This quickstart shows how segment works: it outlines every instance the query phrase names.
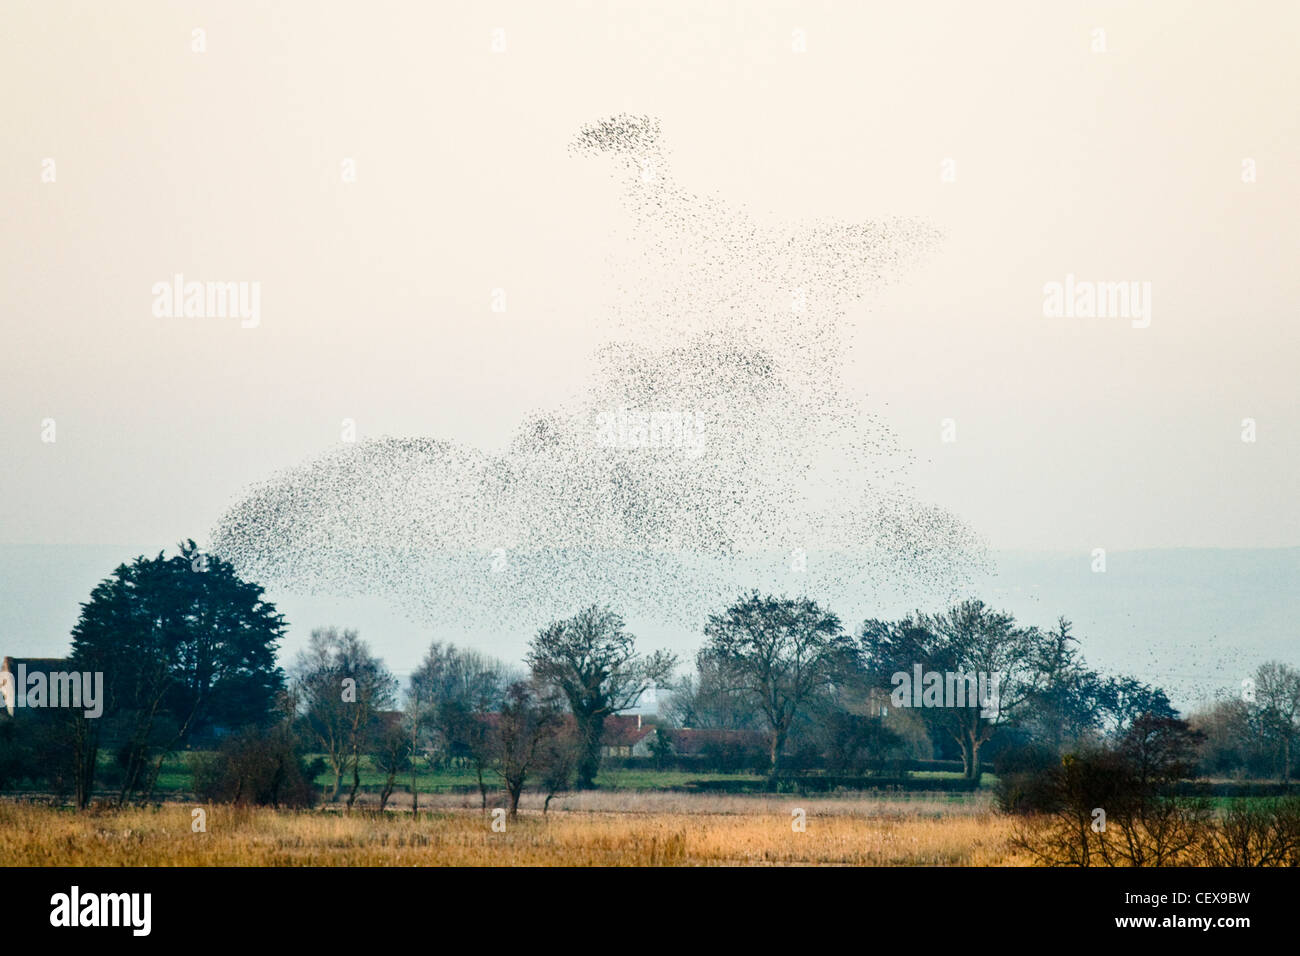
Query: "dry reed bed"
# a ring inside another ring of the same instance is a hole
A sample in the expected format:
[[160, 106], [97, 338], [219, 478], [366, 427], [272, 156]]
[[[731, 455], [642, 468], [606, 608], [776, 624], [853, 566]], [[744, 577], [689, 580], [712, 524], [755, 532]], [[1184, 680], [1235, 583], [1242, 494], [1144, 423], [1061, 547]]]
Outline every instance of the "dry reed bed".
[[[552, 809], [545, 817], [530, 809], [507, 821], [505, 833], [492, 831], [492, 815], [465, 809], [442, 809], [422, 814], [324, 811], [295, 812], [215, 806], [206, 808], [206, 832], [192, 832], [191, 806], [170, 805], [155, 809], [96, 810], [82, 814], [35, 805], [0, 803], [0, 856], [10, 865], [66, 866], [303, 865], [391, 866], [454, 865], [997, 865], [1021, 863], [1007, 846], [1012, 824], [983, 808], [949, 812], [948, 804], [892, 806], [880, 802], [668, 795], [693, 803], [694, 809], [665, 810], [643, 801], [634, 813], [615, 809]], [[806, 832], [794, 832], [790, 824], [795, 806], [806, 810]], [[581, 802], [600, 803], [584, 794]]]

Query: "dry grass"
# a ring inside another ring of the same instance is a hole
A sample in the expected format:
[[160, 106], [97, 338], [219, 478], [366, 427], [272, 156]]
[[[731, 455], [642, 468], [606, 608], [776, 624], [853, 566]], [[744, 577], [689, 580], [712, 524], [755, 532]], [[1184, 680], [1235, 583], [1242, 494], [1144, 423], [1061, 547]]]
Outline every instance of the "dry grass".
[[[589, 790], [556, 795], [550, 803], [550, 811], [613, 812], [628, 814], [773, 814], [789, 816], [792, 808], [804, 808], [809, 815], [894, 816], [936, 817], [981, 815], [990, 811], [992, 800], [988, 793], [951, 795], [919, 792], [913, 794], [847, 793], [829, 795], [725, 794], [707, 794], [673, 791]], [[420, 797], [420, 809], [479, 809], [482, 800], [477, 793], [424, 795]], [[521, 810], [542, 810], [544, 800], [540, 795], [525, 793], [521, 802]], [[390, 802], [391, 809], [409, 810], [409, 795], [404, 794]], [[488, 793], [489, 808], [501, 805], [504, 798], [493, 792]]]
[[[1022, 863], [1008, 846], [1011, 824], [984, 807], [933, 802], [832, 799], [710, 797], [674, 794], [636, 795], [630, 808], [627, 794], [596, 794], [570, 798], [570, 809], [525, 810], [501, 832], [491, 830], [491, 817], [476, 810], [449, 807], [422, 814], [324, 811], [294, 812], [207, 806], [207, 833], [191, 832], [191, 806], [172, 805], [156, 809], [98, 810], [82, 814], [35, 805], [0, 804], [0, 856], [7, 864], [52, 866], [293, 865], [402, 866], [427, 865], [999, 865]], [[799, 806], [807, 812], [807, 832], [793, 832], [791, 810]]]

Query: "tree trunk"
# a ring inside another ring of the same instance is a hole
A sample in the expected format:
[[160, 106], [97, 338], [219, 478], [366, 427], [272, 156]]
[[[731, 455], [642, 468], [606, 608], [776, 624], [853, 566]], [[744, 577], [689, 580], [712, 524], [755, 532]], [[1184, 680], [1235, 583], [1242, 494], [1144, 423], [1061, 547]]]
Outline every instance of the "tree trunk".
[[412, 808], [413, 818], [418, 817], [418, 792], [417, 779], [418, 767], [417, 763], [419, 732], [421, 725], [419, 696], [417, 692], [413, 698], [411, 709], [411, 728], [410, 749]]
[[351, 810], [355, 801], [360, 784], [359, 771], [359, 755], [354, 753], [352, 760], [353, 781], [347, 804], [349, 811]]
[[144, 758], [140, 750], [140, 745], [133, 739], [128, 752], [128, 757], [122, 783], [120, 787], [117, 802], [118, 807], [124, 807], [127, 799], [133, 789], [139, 774], [139, 767]]
[[974, 735], [968, 734], [958, 740], [962, 752], [963, 772], [964, 779], [978, 781], [980, 776], [978, 754], [980, 743]]
[[341, 761], [331, 758], [331, 764], [334, 774], [334, 781], [329, 800], [331, 802], [337, 802], [341, 789], [341, 783], [343, 770]]
[[981, 776], [979, 754], [982, 742], [975, 734], [971, 734], [969, 746], [970, 752], [970, 758], [966, 770], [966, 778], [975, 781], [977, 786]]
[[598, 772], [601, 758], [600, 750], [603, 733], [604, 715], [575, 715], [581, 740], [581, 746], [577, 769], [576, 789], [594, 789], [594, 779]]
[[285, 763], [283, 757], [277, 759], [276, 770], [273, 776], [270, 789], [270, 795], [273, 809], [279, 810], [279, 796], [284, 779], [285, 773]]
[[174, 740], [170, 748], [165, 748], [161, 751], [148, 779], [143, 795], [139, 801], [140, 805], [147, 804], [152, 797], [157, 785], [157, 781], [166, 758], [169, 754], [179, 750], [186, 744], [192, 726], [203, 702], [201, 698], [196, 700]]
[[163, 751], [159, 755], [151, 772], [140, 803], [146, 805], [151, 798], [156, 787], [158, 778], [160, 774], [162, 766], [169, 751]]
[[160, 690], [158, 696], [154, 699], [142, 728], [139, 715], [135, 717], [126, 776], [119, 794], [118, 806], [124, 806], [128, 795], [134, 790], [142, 768], [145, 764], [149, 738], [152, 734], [155, 719], [164, 692]]
[[774, 729], [770, 748], [769, 763], [769, 778], [775, 778], [777, 774], [781, 752], [783, 750], [787, 734], [786, 728], [781, 727]]
[[98, 754], [98, 731], [83, 715], [75, 718], [74, 738], [75, 742], [75, 761], [74, 772], [76, 808], [83, 811], [90, 805]]

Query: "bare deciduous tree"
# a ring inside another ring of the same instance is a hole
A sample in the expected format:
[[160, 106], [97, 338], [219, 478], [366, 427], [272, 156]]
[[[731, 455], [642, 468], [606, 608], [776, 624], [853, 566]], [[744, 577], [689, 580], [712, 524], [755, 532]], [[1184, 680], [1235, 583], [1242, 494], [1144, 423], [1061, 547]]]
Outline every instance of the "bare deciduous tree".
[[492, 735], [492, 749], [494, 765], [507, 791], [511, 817], [517, 816], [519, 800], [529, 776], [538, 772], [546, 756], [546, 741], [557, 733], [563, 720], [560, 702], [547, 688], [540, 688], [530, 681], [514, 681], [507, 687], [504, 701], [494, 723]]
[[575, 721], [580, 747], [577, 768], [577, 786], [590, 789], [598, 771], [605, 718], [634, 707], [650, 685], [668, 681], [676, 665], [676, 656], [659, 650], [645, 658], [635, 651], [635, 637], [624, 630], [624, 620], [610, 609], [592, 606], [567, 620], [556, 622], [541, 630], [531, 643], [527, 661], [539, 683], [556, 688], [567, 700]]
[[310, 732], [324, 753], [334, 778], [330, 800], [338, 799], [344, 773], [351, 771], [352, 785], [348, 800], [349, 809], [353, 806], [360, 786], [360, 761], [367, 748], [367, 738], [373, 732], [377, 711], [393, 707], [398, 682], [355, 631], [326, 628], [312, 630], [308, 648], [299, 654], [294, 675]]
[[445, 761], [461, 761], [469, 764], [476, 774], [483, 810], [487, 809], [487, 778], [491, 757], [490, 726], [484, 716], [498, 710], [503, 700], [503, 690], [507, 683], [507, 668], [502, 662], [478, 652], [435, 641], [411, 679], [411, 694], [416, 697], [437, 751]]
[[755, 590], [720, 614], [710, 615], [704, 630], [708, 642], [700, 654], [701, 671], [715, 666], [721, 669], [725, 685], [746, 691], [764, 717], [771, 733], [769, 772], [775, 774], [787, 736], [798, 712], [815, 694], [827, 687], [854, 652], [852, 641], [843, 634], [839, 618], [806, 598], [793, 599], [761, 596]]
[[1292, 745], [1297, 733], [1300, 716], [1300, 671], [1278, 661], [1271, 661], [1260, 666], [1255, 674], [1257, 719], [1263, 733], [1274, 746], [1280, 757], [1278, 761], [1279, 779], [1284, 782], [1290, 779], [1292, 760]]

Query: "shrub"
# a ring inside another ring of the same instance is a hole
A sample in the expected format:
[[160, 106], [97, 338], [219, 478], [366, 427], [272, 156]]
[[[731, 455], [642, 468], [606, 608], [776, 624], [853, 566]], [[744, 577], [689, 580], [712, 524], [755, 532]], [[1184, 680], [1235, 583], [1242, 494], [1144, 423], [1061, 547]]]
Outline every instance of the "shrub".
[[1031, 744], [1011, 749], [999, 756], [995, 769], [998, 779], [994, 793], [996, 804], [1003, 812], [1020, 814], [1052, 812], [1060, 808], [1057, 772], [1061, 765], [1060, 759], [1051, 749], [1044, 746]]
[[1209, 829], [1215, 825], [1208, 800], [1174, 796], [1177, 783], [1193, 769], [1196, 748], [1202, 736], [1179, 720], [1145, 715], [1137, 719], [1114, 749], [1097, 749], [1064, 756], [1059, 767], [1029, 773], [1030, 786], [1045, 809], [1017, 830], [1012, 843], [1047, 865], [1164, 866], [1192, 864], [1201, 856]]
[[196, 794], [202, 799], [236, 804], [278, 807], [307, 807], [314, 803], [316, 795], [313, 779], [324, 767], [319, 759], [309, 766], [298, 753], [288, 735], [255, 728], [248, 728], [226, 740], [216, 753], [193, 756], [191, 760]]
[[1300, 797], [1287, 797], [1282, 799], [1259, 802], [1244, 800], [1235, 801], [1216, 826], [1207, 829], [1202, 841], [1206, 865], [1234, 867], [1279, 866], [1300, 866]]

